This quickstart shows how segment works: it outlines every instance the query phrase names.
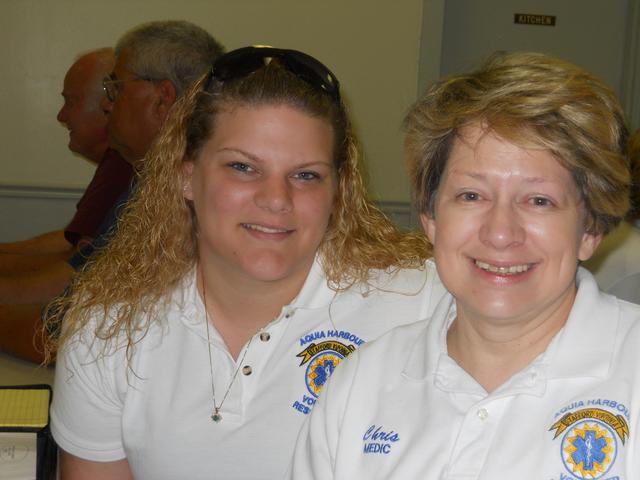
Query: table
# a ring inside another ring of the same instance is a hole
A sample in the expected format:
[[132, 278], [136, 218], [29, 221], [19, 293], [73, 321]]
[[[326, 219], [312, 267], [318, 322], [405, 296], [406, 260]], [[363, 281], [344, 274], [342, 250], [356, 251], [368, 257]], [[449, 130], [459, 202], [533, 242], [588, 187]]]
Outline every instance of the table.
[[54, 367], [45, 367], [29, 362], [21, 360], [4, 353], [0, 353], [0, 385], [40, 384], [45, 383], [53, 386]]

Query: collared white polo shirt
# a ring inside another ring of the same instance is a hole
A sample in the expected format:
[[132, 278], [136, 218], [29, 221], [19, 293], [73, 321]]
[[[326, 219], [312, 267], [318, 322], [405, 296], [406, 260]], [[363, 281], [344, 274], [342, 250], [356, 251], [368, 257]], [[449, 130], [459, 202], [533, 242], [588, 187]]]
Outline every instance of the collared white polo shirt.
[[578, 294], [566, 325], [555, 337], [545, 352], [527, 367], [489, 394], [447, 354], [446, 333], [455, 316], [455, 303], [449, 294], [440, 302], [432, 319], [397, 328], [355, 353], [331, 380], [301, 433], [294, 460], [292, 479], [392, 479], [571, 480], [578, 479], [635, 480], [640, 478], [640, 306], [624, 302], [598, 291], [595, 281], [587, 271], [580, 268]]
[[214, 424], [210, 417], [213, 409], [205, 314], [192, 274], [174, 294], [166, 314], [137, 345], [128, 368], [124, 349], [100, 357], [102, 343], [93, 339], [92, 329], [87, 329], [80, 340], [70, 345], [58, 358], [51, 417], [53, 434], [60, 447], [78, 457], [98, 461], [109, 461], [127, 458], [136, 479], [281, 479], [289, 463], [299, 429], [316, 402], [321, 388], [342, 359], [362, 344], [376, 338], [393, 327], [430, 315], [444, 290], [436, 275], [433, 263], [428, 261], [425, 270], [403, 270], [394, 275], [379, 272], [372, 283], [378, 288], [359, 286], [338, 294], [328, 288], [320, 265], [316, 262], [300, 294], [277, 318], [253, 337], [246, 354], [233, 360], [216, 329], [211, 328], [211, 350], [216, 399], [219, 405], [237, 369], [238, 374], [221, 409], [222, 421]]

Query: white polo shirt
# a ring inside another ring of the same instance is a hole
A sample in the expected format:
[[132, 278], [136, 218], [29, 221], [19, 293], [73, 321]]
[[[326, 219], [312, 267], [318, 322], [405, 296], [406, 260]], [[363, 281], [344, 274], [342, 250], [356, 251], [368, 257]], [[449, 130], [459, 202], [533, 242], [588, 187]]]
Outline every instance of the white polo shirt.
[[640, 307], [599, 292], [594, 279], [585, 269], [578, 272], [579, 290], [567, 323], [542, 355], [496, 390], [489, 394], [447, 355], [446, 333], [455, 316], [455, 303], [449, 294], [440, 302], [432, 319], [395, 329], [353, 355], [330, 381], [302, 432], [296, 449], [291, 479], [460, 479], [502, 480], [507, 479], [563, 480], [585, 479], [640, 480]]
[[223, 421], [214, 424], [210, 417], [213, 407], [204, 309], [192, 274], [174, 294], [162, 326], [157, 325], [136, 345], [129, 370], [124, 348], [101, 358], [102, 342], [95, 340], [91, 329], [86, 329], [81, 339], [59, 354], [51, 415], [53, 435], [61, 448], [74, 455], [88, 460], [107, 461], [127, 458], [136, 479], [276, 479], [284, 476], [301, 425], [315, 403], [321, 387], [340, 361], [363, 343], [378, 337], [392, 328], [431, 315], [434, 306], [445, 292], [429, 260], [425, 270], [404, 270], [393, 276], [380, 272], [373, 283], [380, 288], [360, 287], [338, 294], [328, 288], [320, 266], [316, 262], [298, 297], [272, 322], [254, 337], [241, 365], [232, 358], [218, 332], [211, 328], [211, 348], [216, 398], [219, 405], [236, 369], [241, 367], [221, 410]]

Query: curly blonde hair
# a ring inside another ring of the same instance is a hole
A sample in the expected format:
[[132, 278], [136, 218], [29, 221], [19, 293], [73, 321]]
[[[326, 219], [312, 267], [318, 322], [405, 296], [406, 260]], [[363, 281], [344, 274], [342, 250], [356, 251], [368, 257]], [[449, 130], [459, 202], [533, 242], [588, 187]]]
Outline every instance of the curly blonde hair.
[[613, 92], [598, 78], [577, 66], [543, 54], [521, 52], [508, 54], [497, 54], [478, 70], [440, 80], [411, 108], [405, 119], [406, 149], [417, 211], [433, 215], [435, 196], [454, 140], [462, 128], [477, 121], [502, 137], [524, 147], [539, 147], [547, 149], [570, 171], [580, 191], [586, 210], [586, 230], [595, 234], [606, 234], [618, 224], [629, 207], [629, 173], [626, 161], [626, 145], [628, 134], [622, 110]]
[[330, 287], [337, 291], [361, 282], [369, 282], [372, 269], [421, 268], [432, 251], [424, 235], [414, 232], [401, 232], [368, 197], [359, 166], [360, 156], [344, 104], [334, 100], [287, 70], [275, 60], [268, 65], [242, 79], [221, 83], [207, 76], [200, 79], [175, 105], [161, 132], [145, 158], [136, 190], [123, 212], [116, 232], [107, 247], [93, 256], [84, 270], [74, 279], [70, 295], [56, 300], [45, 319], [44, 332], [59, 331], [59, 335], [47, 335], [46, 352], [50, 360], [57, 349], [83, 328], [89, 320], [89, 312], [99, 311], [103, 315], [90, 315], [99, 319], [95, 333], [100, 339], [111, 340], [126, 333], [128, 354], [157, 318], [170, 293], [197, 262], [196, 236], [197, 224], [192, 208], [183, 197], [183, 162], [196, 157], [204, 144], [215, 132], [215, 116], [223, 110], [238, 106], [287, 105], [330, 123], [334, 132], [334, 157], [337, 186], [334, 206], [329, 225], [319, 249], [319, 256]]

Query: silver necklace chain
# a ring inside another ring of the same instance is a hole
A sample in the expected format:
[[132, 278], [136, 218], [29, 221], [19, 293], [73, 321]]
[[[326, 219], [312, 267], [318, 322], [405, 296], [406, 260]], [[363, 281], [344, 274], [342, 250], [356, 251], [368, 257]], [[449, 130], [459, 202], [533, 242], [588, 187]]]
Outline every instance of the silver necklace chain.
[[235, 381], [246, 356], [254, 336], [252, 336], [244, 349], [242, 356], [219, 405], [217, 405], [216, 401], [214, 381], [212, 356], [210, 338], [209, 317], [207, 307], [204, 274], [201, 272], [202, 277], [203, 301], [205, 312], [205, 321], [206, 327], [208, 352], [210, 371], [211, 389], [212, 393], [213, 407], [211, 418], [213, 422], [218, 423], [222, 420], [222, 415], [220, 412], [227, 397]]

